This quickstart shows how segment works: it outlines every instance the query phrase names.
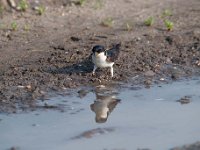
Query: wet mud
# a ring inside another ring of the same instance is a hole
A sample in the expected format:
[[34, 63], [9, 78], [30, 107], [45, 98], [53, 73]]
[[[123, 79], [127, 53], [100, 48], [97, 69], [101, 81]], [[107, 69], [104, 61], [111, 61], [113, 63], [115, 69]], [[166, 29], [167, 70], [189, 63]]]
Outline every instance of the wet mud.
[[55, 97], [51, 97], [48, 101], [38, 101], [34, 111], [22, 112], [15, 114], [0, 114], [0, 131], [1, 129], [0, 139], [2, 142], [0, 149], [17, 149], [21, 150], [30, 149], [46, 149], [53, 150], [56, 148], [60, 150], [65, 149], [79, 149], [83, 147], [96, 150], [103, 149], [122, 149], [127, 150], [131, 148], [135, 150], [139, 149], [158, 150], [162, 149], [169, 150], [199, 150], [199, 142], [192, 144], [188, 144], [199, 140], [199, 133], [200, 123], [197, 118], [199, 114], [200, 96], [199, 88], [200, 82], [200, 78], [193, 78], [172, 82], [167, 84], [163, 83], [151, 86], [151, 88], [141, 88], [142, 86], [129, 85], [129, 87], [123, 88], [110, 87], [103, 85], [88, 89], [84, 88], [79, 90], [72, 95], [60, 95]]
[[[156, 0], [152, 0], [148, 2], [118, 1], [114, 3], [112, 1], [102, 2], [101, 8], [93, 9], [98, 3], [87, 3], [83, 6], [70, 1], [39, 1], [39, 4], [46, 6], [46, 10], [43, 15], [38, 16], [32, 8], [36, 5], [34, 1], [30, 3], [30, 8], [26, 11], [21, 13], [15, 10], [4, 12], [1, 17], [0, 40], [0, 112], [17, 112], [17, 110], [25, 110], [34, 107], [36, 99], [48, 99], [48, 93], [60, 93], [69, 89], [85, 86], [90, 86], [102, 84], [120, 86], [120, 83], [142, 84], [148, 87], [153, 83], [166, 82], [169, 80], [176, 80], [185, 77], [191, 76], [199, 72], [200, 62], [200, 45], [199, 10], [199, 1], [192, 0], [189, 5], [187, 1], [181, 1], [181, 7], [179, 1], [170, 2], [166, 0], [161, 3], [156, 3]], [[91, 50], [93, 46], [99, 44], [103, 45], [107, 48], [111, 48], [113, 44], [120, 43], [122, 43], [119, 59], [114, 63], [114, 77], [111, 79], [108, 68], [98, 69], [95, 76], [92, 75], [93, 64], [91, 61]], [[166, 17], [174, 22], [175, 25], [173, 31], [168, 31], [162, 23], [162, 12], [168, 8], [173, 14]], [[157, 22], [151, 27], [145, 26], [143, 20], [148, 17], [147, 13], [157, 18]], [[114, 20], [110, 26], [101, 26], [109, 16]], [[15, 30], [11, 26], [12, 22], [16, 22], [17, 26]], [[128, 27], [126, 22], [130, 22]], [[122, 13], [119, 13], [118, 7]], [[132, 8], [135, 8], [133, 12]]]

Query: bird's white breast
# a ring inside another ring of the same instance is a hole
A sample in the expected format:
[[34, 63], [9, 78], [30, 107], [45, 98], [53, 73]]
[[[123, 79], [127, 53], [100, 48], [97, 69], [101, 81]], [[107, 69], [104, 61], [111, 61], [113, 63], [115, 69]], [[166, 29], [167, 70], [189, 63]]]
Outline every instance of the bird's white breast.
[[92, 60], [94, 64], [98, 67], [112, 67], [114, 63], [115, 62], [107, 62], [106, 59], [107, 58], [105, 54], [104, 53], [103, 51], [102, 53], [96, 54], [98, 55], [93, 54], [92, 56]]

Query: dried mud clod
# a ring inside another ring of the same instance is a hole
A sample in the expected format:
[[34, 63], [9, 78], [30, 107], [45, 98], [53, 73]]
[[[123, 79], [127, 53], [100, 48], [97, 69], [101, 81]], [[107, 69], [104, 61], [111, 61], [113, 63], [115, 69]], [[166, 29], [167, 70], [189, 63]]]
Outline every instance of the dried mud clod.
[[183, 97], [176, 101], [182, 104], [187, 104], [191, 102], [191, 98], [192, 97], [187, 96]]
[[72, 140], [76, 140], [82, 138], [93, 138], [94, 136], [101, 135], [112, 132], [116, 131], [115, 130], [115, 128], [111, 127], [109, 128], [98, 128], [86, 131], [77, 136], [71, 138]]

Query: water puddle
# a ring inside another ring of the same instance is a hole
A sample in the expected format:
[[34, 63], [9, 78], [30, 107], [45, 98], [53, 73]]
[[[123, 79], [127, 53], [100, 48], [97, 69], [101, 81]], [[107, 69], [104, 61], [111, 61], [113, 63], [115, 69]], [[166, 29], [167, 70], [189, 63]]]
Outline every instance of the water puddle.
[[[73, 150], [77, 149], [98, 150], [126, 150], [130, 149], [134, 150], [138, 149], [147, 148], [154, 150], [166, 150], [173, 147], [195, 142], [200, 140], [200, 122], [199, 118], [200, 110], [200, 79], [193, 79], [176, 82], [171, 84], [155, 85], [149, 89], [133, 87], [127, 88], [116, 89], [100, 86], [86, 92], [83, 90], [72, 96], [60, 96], [56, 97], [51, 100], [42, 102], [38, 104], [43, 109], [27, 113], [13, 114], [8, 115], [0, 114], [0, 150], [7, 150], [12, 147], [21, 150]], [[50, 110], [55, 108], [61, 111]]]

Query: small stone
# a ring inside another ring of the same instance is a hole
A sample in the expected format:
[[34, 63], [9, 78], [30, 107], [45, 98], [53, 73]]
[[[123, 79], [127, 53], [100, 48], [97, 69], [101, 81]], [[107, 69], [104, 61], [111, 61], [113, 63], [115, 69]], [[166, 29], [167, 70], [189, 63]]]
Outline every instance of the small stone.
[[80, 97], [81, 98], [85, 97], [88, 93], [88, 91], [86, 90], [82, 90], [84, 89], [78, 91], [79, 98]]
[[175, 80], [179, 79], [182, 73], [183, 72], [178, 69], [174, 67], [175, 68], [171, 69], [171, 78]]
[[72, 36], [71, 39], [73, 41], [80, 41], [80, 38]]
[[141, 41], [141, 39], [142, 38], [138, 37], [137, 36], [136, 41]]
[[31, 89], [32, 88], [31, 85], [27, 85], [26, 87], [27, 89]]
[[160, 81], [164, 81], [165, 79], [164, 78], [160, 78]]
[[145, 72], [145, 76], [149, 77], [153, 77], [155, 74], [152, 70], [148, 70], [150, 71]]
[[17, 6], [15, 1], [13, 0], [7, 0], [12, 8], [16, 8], [16, 6]]
[[95, 87], [101, 88], [105, 88], [105, 85], [99, 85]]
[[198, 60], [194, 63], [198, 66], [200, 66], [200, 61]]
[[33, 127], [38, 127], [40, 125], [38, 124], [32, 124]]
[[152, 81], [150, 80], [146, 80], [144, 81], [145, 85], [151, 85]]
[[168, 64], [172, 64], [172, 62], [170, 58], [166, 58], [166, 63]]
[[25, 86], [19, 85], [16, 87], [21, 88], [25, 88]]
[[191, 101], [190, 97], [186, 96], [182, 98], [176, 101], [179, 102], [182, 104], [187, 104], [191, 102]]

